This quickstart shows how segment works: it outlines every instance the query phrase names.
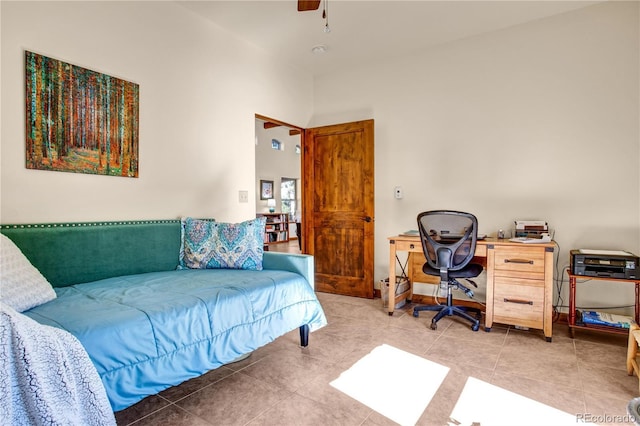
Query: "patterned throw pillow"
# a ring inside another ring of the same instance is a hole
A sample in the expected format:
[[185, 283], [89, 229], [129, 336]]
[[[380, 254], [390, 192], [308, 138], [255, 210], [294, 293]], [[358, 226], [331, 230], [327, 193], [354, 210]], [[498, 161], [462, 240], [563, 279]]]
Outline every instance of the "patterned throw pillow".
[[0, 300], [10, 306], [18, 312], [22, 312], [47, 302], [56, 298], [57, 296], [51, 285], [46, 279], [29, 261], [11, 239], [0, 233]]
[[213, 222], [216, 220], [212, 218], [200, 219], [195, 219], [183, 217], [180, 219], [181, 225], [181, 236], [180, 241], [179, 258], [179, 262], [178, 269], [182, 269], [186, 268], [184, 257], [185, 257], [184, 252], [184, 243], [186, 239], [185, 236], [185, 231], [187, 219], [191, 220], [191, 221], [195, 220], [200, 221]]
[[213, 222], [190, 218], [184, 218], [183, 257], [182, 266], [192, 269], [239, 269], [262, 270], [263, 250], [263, 243], [266, 217], [255, 219], [236, 224], [230, 223]]

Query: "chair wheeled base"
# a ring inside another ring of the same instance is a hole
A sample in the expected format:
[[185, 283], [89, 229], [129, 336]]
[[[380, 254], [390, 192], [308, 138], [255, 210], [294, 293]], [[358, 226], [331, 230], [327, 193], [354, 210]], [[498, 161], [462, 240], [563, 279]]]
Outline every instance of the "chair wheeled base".
[[[437, 329], [437, 322], [442, 318], [446, 316], [459, 316], [471, 322], [471, 327], [472, 331], [478, 331], [482, 314], [480, 309], [471, 307], [453, 305], [452, 291], [452, 287], [457, 286], [465, 288], [455, 280], [453, 280], [448, 283], [447, 292], [447, 305], [427, 305], [414, 307], [413, 316], [417, 318], [420, 311], [434, 311], [438, 312], [432, 319], [430, 327], [433, 331]], [[475, 313], [476, 317], [471, 316], [470, 313]]]

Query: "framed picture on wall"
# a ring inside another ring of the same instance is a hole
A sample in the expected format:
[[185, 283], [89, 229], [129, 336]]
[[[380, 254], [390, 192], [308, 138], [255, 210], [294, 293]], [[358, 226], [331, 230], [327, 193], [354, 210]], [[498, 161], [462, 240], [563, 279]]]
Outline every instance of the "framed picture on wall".
[[269, 180], [260, 180], [260, 199], [263, 200], [272, 199], [273, 197], [273, 188], [274, 182]]
[[26, 168], [32, 169], [131, 177], [138, 178], [139, 144], [139, 85], [134, 83], [25, 50], [26, 136]]

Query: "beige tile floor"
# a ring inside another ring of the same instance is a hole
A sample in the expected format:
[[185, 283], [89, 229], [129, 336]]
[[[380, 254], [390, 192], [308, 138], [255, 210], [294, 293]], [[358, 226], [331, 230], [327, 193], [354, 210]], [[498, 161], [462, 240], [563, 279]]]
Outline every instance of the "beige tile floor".
[[[318, 293], [330, 325], [311, 334], [309, 347], [300, 348], [297, 329], [257, 350], [248, 359], [216, 370], [150, 397], [127, 409], [116, 413], [118, 425], [392, 425], [393, 421], [332, 387], [328, 384], [377, 346], [386, 344], [450, 368], [449, 372], [417, 422], [421, 425], [443, 425], [456, 424], [449, 418], [469, 376], [570, 414], [600, 424], [627, 424], [626, 406], [630, 399], [638, 395], [638, 379], [627, 375], [625, 366], [626, 340], [624, 336], [577, 331], [575, 340], [568, 337], [567, 325], [555, 324], [552, 344], [547, 342], [539, 331], [525, 331], [495, 325], [489, 334], [482, 330], [473, 333], [467, 324], [458, 319], [443, 318], [436, 331], [428, 329], [432, 313], [422, 312], [419, 318], [412, 317], [410, 304], [390, 317], [382, 308], [380, 299], [370, 300]], [[393, 365], [391, 372], [379, 371], [378, 376], [384, 392], [403, 392], [413, 372]], [[513, 426], [535, 414], [513, 409]]]

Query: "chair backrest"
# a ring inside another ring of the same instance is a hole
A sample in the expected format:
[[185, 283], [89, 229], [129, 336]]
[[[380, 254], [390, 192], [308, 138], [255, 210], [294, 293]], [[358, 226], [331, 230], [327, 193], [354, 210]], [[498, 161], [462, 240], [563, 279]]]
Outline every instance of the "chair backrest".
[[471, 260], [475, 253], [477, 238], [477, 218], [472, 214], [458, 211], [437, 210], [420, 213], [417, 218], [419, 232], [424, 254], [429, 265], [436, 269], [454, 271], [464, 268]]

